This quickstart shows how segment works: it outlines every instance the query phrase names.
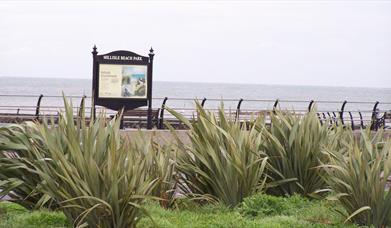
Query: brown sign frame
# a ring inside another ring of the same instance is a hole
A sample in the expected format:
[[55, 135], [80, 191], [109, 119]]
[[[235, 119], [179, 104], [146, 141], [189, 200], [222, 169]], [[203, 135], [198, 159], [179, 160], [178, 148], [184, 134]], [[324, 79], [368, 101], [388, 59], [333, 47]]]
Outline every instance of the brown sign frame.
[[[95, 106], [102, 106], [114, 110], [119, 111], [123, 109], [124, 111], [133, 109], [144, 106], [148, 106], [148, 128], [151, 128], [152, 98], [153, 70], [153, 63], [154, 53], [151, 47], [148, 57], [140, 55], [130, 51], [120, 50], [110, 52], [102, 55], [98, 55], [97, 48], [95, 45], [92, 52], [93, 60], [93, 70], [92, 91], [94, 115], [95, 115]], [[101, 64], [120, 65], [138, 65], [147, 67], [147, 72], [146, 83], [147, 85], [146, 98], [124, 97], [99, 97], [99, 69]]]

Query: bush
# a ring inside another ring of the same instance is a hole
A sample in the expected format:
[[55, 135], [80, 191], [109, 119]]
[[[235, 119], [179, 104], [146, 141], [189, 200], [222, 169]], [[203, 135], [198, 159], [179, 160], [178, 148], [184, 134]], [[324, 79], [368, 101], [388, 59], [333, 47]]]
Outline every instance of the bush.
[[[156, 186], [152, 192], [151, 195], [158, 197], [162, 207], [167, 208], [173, 206], [176, 186], [177, 182], [175, 178], [176, 172], [176, 156], [177, 152], [176, 147], [173, 146], [171, 142], [164, 141], [162, 138], [158, 138], [157, 136], [144, 134], [140, 131], [137, 135], [131, 137], [126, 137], [125, 140], [129, 141], [128, 146], [130, 151], [136, 151], [140, 153], [141, 159], [146, 161], [147, 165], [147, 171], [150, 178], [156, 180]], [[163, 144], [156, 143], [159, 139]]]
[[268, 157], [270, 165], [268, 170], [268, 174], [272, 179], [280, 184], [275, 187], [268, 190], [270, 193], [278, 195], [287, 195], [300, 194], [304, 196], [318, 197], [317, 192], [319, 190], [325, 188], [325, 182], [322, 176], [325, 172], [317, 167], [328, 159], [322, 152], [323, 147], [327, 142], [330, 130], [326, 124], [322, 126], [314, 111], [308, 112], [303, 117], [293, 113], [277, 111], [276, 113], [271, 115], [271, 126], [260, 125], [259, 129], [263, 130], [265, 137], [265, 141], [262, 145], [264, 150]]
[[0, 127], [0, 187], [2, 190], [0, 193], [0, 198], [6, 195], [11, 198], [11, 200], [29, 208], [39, 208], [43, 206], [51, 208], [56, 206], [52, 201], [48, 195], [42, 193], [39, 189], [42, 180], [39, 175], [34, 172], [32, 172], [27, 168], [32, 168], [31, 164], [35, 161], [35, 157], [30, 152], [33, 148], [39, 146], [43, 152], [45, 149], [35, 124], [31, 122], [27, 122], [20, 125], [12, 125], [5, 127]]
[[[362, 132], [360, 139], [353, 137], [341, 137], [345, 140], [337, 147], [332, 147], [327, 151], [330, 157], [330, 161], [327, 165], [323, 165], [324, 170], [328, 173], [327, 182], [330, 186], [331, 190], [335, 195], [335, 199], [343, 206], [347, 213], [347, 220], [351, 220], [360, 225], [373, 225], [377, 227], [391, 226], [391, 194], [389, 190], [389, 184], [387, 180], [391, 173], [391, 139], [386, 142], [382, 142], [383, 139], [382, 132], [378, 132], [373, 135], [369, 129]], [[350, 130], [344, 134], [354, 134]]]
[[227, 205], [232, 207], [241, 202], [243, 198], [264, 189], [265, 185], [265, 177], [264, 172], [267, 162], [267, 160], [260, 149], [262, 138], [258, 131], [252, 126], [247, 130], [248, 125], [240, 123], [230, 116], [226, 116], [222, 107], [216, 114], [204, 110], [200, 104], [196, 101], [197, 113], [197, 119], [191, 122], [186, 118], [178, 113], [169, 109], [170, 112], [190, 128], [189, 135], [191, 141], [191, 145], [185, 145], [178, 139], [180, 153], [177, 159], [177, 164], [179, 183], [182, 191], [188, 196], [192, 197], [201, 195], [207, 198], [215, 199]]
[[238, 207], [238, 211], [242, 214], [246, 216], [255, 217], [261, 217], [281, 215], [293, 215], [299, 209], [310, 206], [310, 204], [308, 200], [297, 195], [290, 197], [279, 197], [270, 195], [262, 194], [257, 194], [244, 199], [243, 203]]
[[275, 196], [263, 194], [255, 194], [255, 195], [245, 198], [243, 202], [236, 210], [245, 217], [256, 219], [266, 219], [280, 216], [284, 217], [295, 217], [300, 220], [319, 225], [341, 225], [343, 218], [337, 211], [343, 211], [343, 208], [333, 202], [325, 200], [309, 200], [309, 199], [299, 195], [295, 195], [288, 197]]
[[49, 124], [47, 120], [34, 124], [37, 136], [43, 143], [34, 145], [26, 151], [32, 159], [30, 165], [22, 165], [18, 168], [37, 174], [42, 181], [40, 190], [49, 196], [60, 205], [63, 212], [75, 226], [110, 227], [134, 227], [137, 223], [143, 210], [140, 205], [154, 190], [157, 180], [152, 178], [149, 173], [149, 163], [156, 154], [149, 151], [149, 147], [143, 147], [138, 150], [132, 150], [134, 141], [124, 140], [120, 137], [119, 129], [120, 121], [116, 119], [108, 121], [104, 114], [88, 123], [85, 119], [83, 111], [82, 118], [74, 119], [72, 106], [64, 99], [65, 112], [60, 114], [57, 123], [53, 119]]

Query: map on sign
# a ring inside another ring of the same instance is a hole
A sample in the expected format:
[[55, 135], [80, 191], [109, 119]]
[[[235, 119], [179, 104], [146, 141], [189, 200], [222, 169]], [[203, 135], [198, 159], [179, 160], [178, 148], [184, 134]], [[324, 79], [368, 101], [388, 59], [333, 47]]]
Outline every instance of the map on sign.
[[147, 66], [143, 65], [129, 65], [107, 64], [99, 64], [99, 91], [98, 96], [101, 98], [147, 98]]

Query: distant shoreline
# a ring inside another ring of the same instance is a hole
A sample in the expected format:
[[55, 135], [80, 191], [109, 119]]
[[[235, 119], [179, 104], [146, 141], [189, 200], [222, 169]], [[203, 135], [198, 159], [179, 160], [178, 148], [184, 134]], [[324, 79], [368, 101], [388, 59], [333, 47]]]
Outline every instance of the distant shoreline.
[[[312, 85], [290, 84], [272, 84], [250, 83], [245, 83], [223, 82], [206, 82], [184, 81], [172, 81], [158, 80], [154, 80], [154, 83], [185, 83], [198, 84], [203, 85], [201, 84], [223, 85], [233, 85], [244, 86], [248, 85], [255, 86], [257, 85], [262, 86], [268, 86], [297, 87], [304, 87], [315, 88], [313, 87], [326, 88], [328, 87], [333, 88], [341, 88], [374, 89], [390, 89], [391, 91], [391, 87], [374, 87], [352, 86], [344, 86], [322, 85]], [[25, 78], [32, 79], [48, 79], [69, 80], [79, 80], [92, 81], [92, 78], [76, 78], [54, 77], [41, 77], [21, 76], [0, 76], [0, 78], [4, 78], [21, 79]]]

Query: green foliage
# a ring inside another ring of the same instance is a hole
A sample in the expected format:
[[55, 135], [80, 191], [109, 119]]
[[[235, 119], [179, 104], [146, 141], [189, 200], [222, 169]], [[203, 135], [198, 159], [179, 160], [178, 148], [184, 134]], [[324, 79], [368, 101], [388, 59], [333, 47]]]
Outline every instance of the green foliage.
[[317, 168], [321, 163], [326, 161], [327, 156], [323, 155], [322, 150], [323, 145], [327, 142], [328, 136], [330, 131], [326, 125], [322, 126], [314, 111], [307, 113], [303, 116], [288, 112], [277, 111], [276, 113], [271, 115], [271, 126], [260, 125], [259, 129], [263, 130], [265, 137], [265, 141], [262, 145], [264, 150], [268, 157], [270, 165], [268, 171], [269, 176], [275, 181], [285, 183], [279, 185], [274, 188], [269, 189], [269, 192], [278, 195], [287, 195], [300, 194], [306, 196], [317, 197], [316, 192], [325, 187], [325, 183], [322, 177], [324, 170]]
[[280, 215], [290, 215], [294, 214], [295, 210], [311, 205], [307, 199], [295, 195], [291, 197], [278, 197], [270, 195], [262, 194], [257, 194], [252, 196], [245, 199], [239, 208], [240, 213], [247, 216], [256, 217], [262, 217]]
[[[348, 227], [342, 224], [342, 216], [332, 210], [336, 207], [336, 205], [326, 201], [315, 200], [311, 201], [298, 195], [288, 198], [277, 197], [260, 194], [255, 195], [244, 199], [244, 202], [236, 208], [229, 208], [221, 204], [214, 205], [212, 204], [202, 205], [204, 206], [188, 204], [189, 207], [171, 210], [165, 210], [152, 203], [148, 203], [146, 207], [153, 217], [157, 227], [236, 227], [268, 227], [272, 228], [277, 227]], [[262, 211], [271, 211], [275, 210], [275, 205], [269, 205], [265, 202], [273, 201], [278, 203], [280, 207], [285, 208], [277, 213], [271, 214], [267, 216], [252, 216], [243, 212], [243, 203], [253, 201], [254, 211], [259, 208]], [[143, 218], [138, 225], [141, 227], [156, 227], [149, 219]], [[256, 204], [258, 201], [262, 206]], [[349, 227], [355, 227], [351, 225]]]
[[7, 201], [0, 201], [0, 216], [1, 216], [5, 215], [9, 213], [16, 214], [27, 212], [28, 210], [24, 207], [18, 204], [9, 202]]
[[[391, 139], [387, 142], [383, 142], [382, 132], [372, 133], [369, 129], [361, 132], [361, 137], [345, 136], [339, 146], [333, 146], [327, 151], [330, 157], [330, 161], [327, 165], [323, 165], [324, 170], [328, 173], [327, 181], [331, 188], [331, 191], [335, 194], [335, 198], [344, 208], [348, 214], [347, 220], [351, 220], [360, 225], [373, 225], [377, 227], [391, 226], [391, 195], [387, 181], [388, 178], [391, 174]], [[350, 130], [341, 134], [354, 134]]]
[[[296, 195], [292, 197], [286, 198], [258, 194], [245, 199], [244, 202], [252, 202], [253, 209], [259, 208], [264, 211], [269, 211], [274, 210], [276, 202], [285, 210], [266, 216], [252, 216], [244, 213], [242, 204], [236, 208], [229, 208], [221, 204], [207, 204], [202, 206], [198, 204], [191, 203], [188, 199], [182, 199], [187, 206], [177, 209], [165, 210], [153, 201], [146, 202], [145, 208], [154, 219], [154, 223], [148, 217], [143, 217], [137, 225], [139, 227], [225, 227], [292, 227], [327, 227], [331, 225], [334, 227], [348, 227], [345, 225], [341, 224], [341, 216], [332, 210], [337, 206], [329, 201], [310, 200]], [[16, 204], [7, 202], [0, 202], [0, 223], [0, 227], [12, 227], [16, 228], [33, 227], [72, 227], [62, 212], [51, 212], [43, 210], [31, 212]], [[274, 202], [272, 206], [262, 201]], [[1, 213], [1, 208], [5, 213]], [[259, 201], [260, 205], [257, 205]]]
[[280, 197], [263, 194], [255, 194], [255, 195], [245, 198], [243, 202], [236, 210], [245, 217], [266, 219], [270, 217], [279, 216], [285, 216], [296, 217], [302, 220], [316, 224], [331, 225], [337, 225], [343, 223], [343, 217], [336, 210], [343, 211], [343, 209], [334, 203], [326, 200], [310, 200], [299, 195], [295, 195], [288, 197]]
[[191, 141], [191, 145], [185, 145], [178, 139], [180, 153], [177, 158], [177, 165], [179, 182], [181, 189], [186, 195], [197, 196], [201, 195], [212, 199], [216, 199], [231, 207], [236, 205], [241, 202], [243, 198], [265, 188], [265, 177], [264, 172], [267, 162], [267, 160], [260, 150], [262, 142], [262, 138], [259, 133], [252, 125], [248, 131], [246, 124], [242, 125], [230, 116], [226, 116], [222, 107], [217, 114], [212, 113], [204, 110], [198, 102], [196, 102], [197, 112], [197, 120], [189, 122], [185, 117], [174, 111], [169, 109], [169, 111], [190, 128], [189, 136]]
[[0, 202], [0, 227], [9, 228], [38, 228], [61, 227], [71, 227], [68, 220], [63, 213], [43, 210], [30, 212], [25, 208], [17, 204], [4, 201], [5, 202]]
[[77, 226], [110, 227], [134, 227], [137, 223], [143, 210], [141, 205], [144, 199], [152, 193], [157, 182], [149, 174], [148, 162], [156, 155], [145, 150], [131, 150], [133, 141], [121, 140], [119, 129], [120, 121], [116, 119], [108, 121], [103, 113], [98, 119], [86, 122], [83, 111], [82, 118], [74, 119], [72, 106], [64, 98], [65, 112], [60, 114], [58, 121], [51, 120], [50, 124], [45, 120], [42, 124], [38, 123], [34, 124], [37, 136], [42, 142], [34, 145], [26, 151], [32, 159], [29, 165], [22, 165], [18, 167], [37, 174], [41, 179], [40, 191], [48, 195], [60, 205], [65, 215]]
[[35, 158], [30, 152], [34, 147], [39, 146], [44, 151], [45, 149], [35, 124], [31, 122], [27, 122], [20, 125], [12, 125], [5, 127], [0, 127], [0, 187], [2, 190], [0, 196], [8, 195], [13, 201], [23, 205], [28, 208], [51, 207], [55, 206], [47, 195], [38, 190], [42, 180], [41, 179], [38, 174], [27, 169], [27, 167], [31, 168]]
[[140, 221], [139, 226], [142, 227], [178, 228], [185, 227], [193, 228], [200, 227], [217, 227], [221, 228], [232, 227], [247, 227], [251, 228], [264, 227], [307, 227], [311, 225], [309, 222], [299, 220], [293, 217], [273, 217], [267, 221], [254, 219], [251, 219], [241, 216], [241, 214], [228, 208], [223, 208], [220, 206], [215, 207], [209, 206], [206, 208], [200, 207], [195, 210], [194, 209], [184, 210], [164, 210], [154, 205], [148, 205], [147, 207], [154, 219], [156, 225], [149, 220], [145, 218]]
[[[146, 161], [147, 165], [147, 171], [150, 178], [156, 180], [156, 186], [151, 194], [154, 196], [159, 198], [160, 205], [165, 208], [171, 207], [174, 202], [174, 195], [177, 182], [175, 178], [176, 172], [176, 158], [177, 150], [172, 144], [154, 135], [148, 135], [140, 131], [139, 134], [126, 138], [130, 143], [127, 144], [130, 151], [135, 151], [140, 153], [141, 159]], [[160, 139], [162, 144], [157, 143]]]

